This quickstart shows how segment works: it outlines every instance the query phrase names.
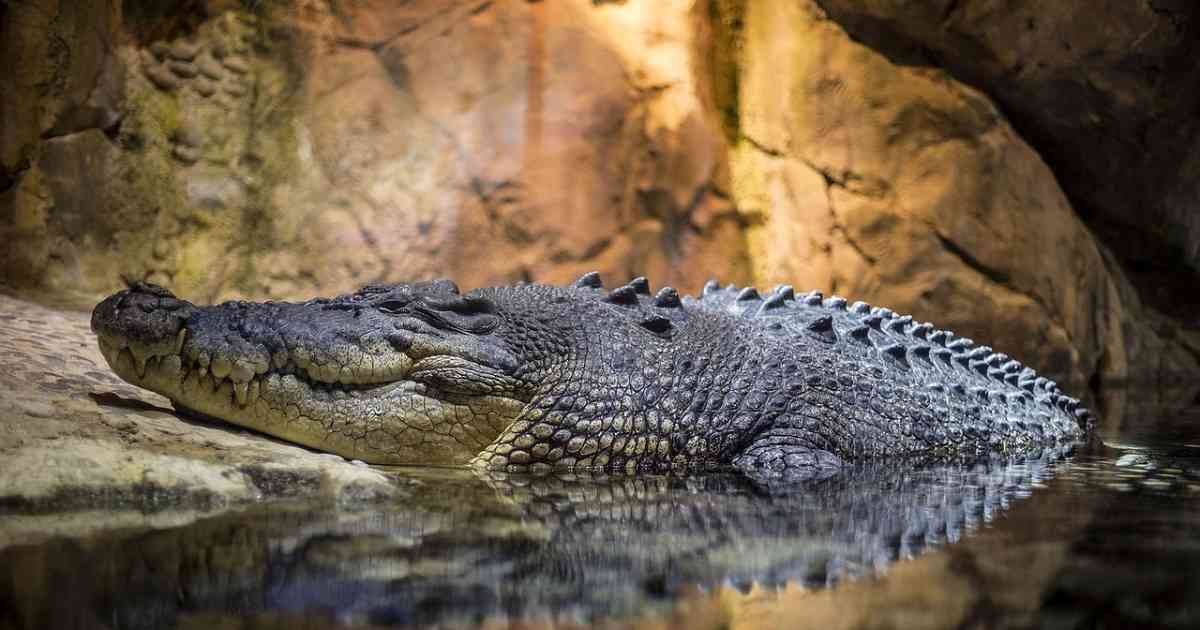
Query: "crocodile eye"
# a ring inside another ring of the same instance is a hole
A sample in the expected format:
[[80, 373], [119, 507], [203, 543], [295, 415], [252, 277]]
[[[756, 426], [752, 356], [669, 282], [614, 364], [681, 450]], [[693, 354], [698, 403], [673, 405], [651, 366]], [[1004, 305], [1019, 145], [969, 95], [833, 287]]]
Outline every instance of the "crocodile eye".
[[407, 302], [396, 300], [389, 300], [376, 305], [374, 307], [383, 312], [389, 314], [398, 314], [404, 312], [407, 306]]

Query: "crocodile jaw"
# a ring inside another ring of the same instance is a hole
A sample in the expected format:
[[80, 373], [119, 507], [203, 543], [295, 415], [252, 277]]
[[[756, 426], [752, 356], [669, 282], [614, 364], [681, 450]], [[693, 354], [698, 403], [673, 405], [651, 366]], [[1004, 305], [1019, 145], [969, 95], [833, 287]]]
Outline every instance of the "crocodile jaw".
[[144, 344], [98, 333], [100, 350], [113, 370], [124, 380], [167, 397], [181, 410], [199, 413], [326, 452], [378, 464], [465, 465], [498, 436], [525, 407], [522, 401], [498, 395], [456, 396], [437, 391], [416, 380], [402, 379], [370, 384], [329, 383], [312, 378], [302, 370], [272, 369], [247, 377], [244, 373], [219, 376], [180, 353], [186, 328], [174, 343]]

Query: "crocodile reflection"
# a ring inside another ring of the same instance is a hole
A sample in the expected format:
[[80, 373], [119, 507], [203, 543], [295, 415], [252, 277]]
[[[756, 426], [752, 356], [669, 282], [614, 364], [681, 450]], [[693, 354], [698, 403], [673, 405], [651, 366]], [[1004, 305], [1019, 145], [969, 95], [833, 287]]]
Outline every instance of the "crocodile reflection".
[[[778, 587], [790, 581], [815, 588], [883, 570], [890, 564], [961, 537], [996, 518], [1064, 464], [1059, 450], [1020, 460], [957, 464], [858, 467], [828, 478], [789, 486], [764, 485], [736, 475], [583, 478], [576, 476], [487, 476], [460, 470], [403, 471], [412, 484], [411, 496], [396, 504], [357, 511], [307, 505], [272, 507], [217, 517], [175, 529], [80, 541], [62, 540], [0, 552], [0, 606], [17, 612], [17, 627], [92, 625], [133, 628], [173, 626], [198, 615], [209, 620], [231, 615], [380, 624], [468, 623], [490, 618], [574, 618], [631, 614], [667, 602], [690, 586]], [[36, 600], [18, 597], [29, 580], [62, 586]]]

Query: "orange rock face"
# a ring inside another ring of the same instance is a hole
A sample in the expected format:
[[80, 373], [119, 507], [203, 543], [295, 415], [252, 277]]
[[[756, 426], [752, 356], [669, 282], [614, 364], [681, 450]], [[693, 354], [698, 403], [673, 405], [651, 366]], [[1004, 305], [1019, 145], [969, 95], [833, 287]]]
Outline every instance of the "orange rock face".
[[[788, 3], [760, 1], [494, 2], [301, 2], [250, 13], [237, 3], [213, 3], [182, 16], [115, 2], [86, 14], [48, 1], [0, 8], [0, 57], [19, 68], [0, 92], [0, 282], [15, 292], [91, 299], [119, 287], [123, 276], [160, 282], [188, 299], [295, 298], [346, 291], [367, 282], [450, 276], [466, 287], [523, 280], [563, 282], [594, 268], [615, 282], [637, 274], [693, 292], [710, 276], [739, 284], [784, 282], [890, 306], [985, 341], [1040, 369], [1082, 386], [1144, 375], [1196, 374], [1200, 342], [1173, 321], [1144, 308], [1121, 268], [1085, 227], [1037, 151], [1019, 137], [989, 97], [935, 68], [906, 65], [852, 38], [812, 0]], [[59, 32], [73, 51], [102, 51], [91, 61], [56, 62], [25, 24]]]

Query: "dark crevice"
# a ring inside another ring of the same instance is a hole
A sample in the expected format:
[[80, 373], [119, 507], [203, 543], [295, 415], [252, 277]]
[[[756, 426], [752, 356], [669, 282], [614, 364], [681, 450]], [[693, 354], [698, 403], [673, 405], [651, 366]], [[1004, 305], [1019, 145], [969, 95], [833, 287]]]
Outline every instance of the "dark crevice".
[[943, 248], [963, 262], [968, 267], [997, 284], [1008, 286], [1010, 278], [1008, 274], [1004, 272], [990, 267], [983, 263], [952, 241], [935, 232], [938, 239]]
[[172, 410], [154, 405], [135, 398], [126, 398], [111, 392], [91, 392], [87, 395], [98, 405], [108, 407], [127, 409], [136, 411], [157, 412], [168, 414], [173, 414]]
[[941, 24], [945, 25], [954, 17], [961, 5], [961, 0], [951, 0], [944, 9], [941, 18]]
[[0, 195], [6, 194], [13, 189], [19, 182], [23, 174], [31, 168], [31, 162], [27, 159], [17, 164], [15, 169], [10, 172], [0, 166]]

